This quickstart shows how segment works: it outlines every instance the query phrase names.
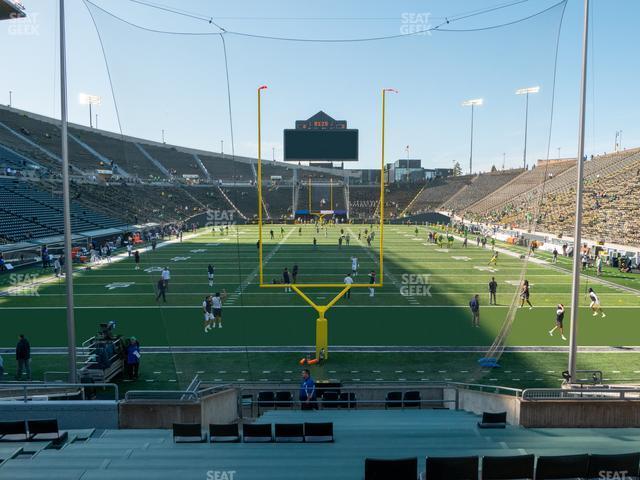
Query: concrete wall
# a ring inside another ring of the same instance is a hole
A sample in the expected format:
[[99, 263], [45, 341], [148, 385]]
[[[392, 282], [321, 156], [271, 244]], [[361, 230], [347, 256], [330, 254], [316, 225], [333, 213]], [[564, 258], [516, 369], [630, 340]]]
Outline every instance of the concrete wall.
[[564, 400], [560, 401], [520, 401], [520, 422], [522, 426], [533, 428], [578, 428], [582, 427], [603, 428], [640, 428], [640, 401], [613, 401], [599, 400], [587, 401], [583, 400], [577, 401]]
[[517, 397], [513, 396], [462, 389], [458, 389], [458, 409], [468, 411], [480, 415], [484, 412], [490, 412], [494, 413], [506, 411], [508, 423], [516, 425], [520, 423], [520, 401]]
[[201, 422], [204, 427], [210, 424], [222, 424], [235, 422], [238, 418], [238, 405], [239, 391], [236, 389], [229, 389], [202, 398], [201, 407]]
[[201, 407], [199, 403], [154, 402], [147, 402], [138, 401], [134, 402], [121, 402], [119, 406], [119, 428], [132, 428], [171, 429], [173, 423], [200, 423], [201, 419]]
[[26, 403], [22, 402], [0, 402], [0, 417], [3, 421], [41, 419], [58, 419], [59, 429], [85, 429], [89, 428], [108, 429], [118, 428], [118, 404], [114, 401], [91, 400], [93, 401], [31, 401]]
[[186, 402], [182, 403], [174, 401], [143, 401], [121, 402], [119, 406], [119, 428], [139, 428], [143, 429], [150, 428], [171, 429], [173, 423], [201, 423], [204, 429], [210, 423], [230, 423], [238, 420], [238, 389], [229, 389], [206, 396], [199, 402]]

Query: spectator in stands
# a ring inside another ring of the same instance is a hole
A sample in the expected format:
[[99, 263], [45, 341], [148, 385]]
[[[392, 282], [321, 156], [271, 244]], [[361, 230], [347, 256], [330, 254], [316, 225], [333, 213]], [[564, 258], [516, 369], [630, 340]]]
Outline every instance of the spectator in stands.
[[140, 346], [138, 341], [136, 337], [131, 337], [130, 342], [127, 348], [127, 373], [129, 379], [138, 379], [139, 373], [139, 366], [141, 354], [140, 353]]
[[307, 368], [302, 371], [302, 382], [300, 388], [299, 397], [301, 404], [301, 409], [306, 410], [317, 409], [317, 397], [315, 383], [310, 374], [310, 372]]
[[2, 272], [6, 270], [7, 269], [5, 265], [5, 261], [2, 253], [0, 253], [0, 272]]
[[16, 357], [17, 365], [16, 380], [21, 380], [23, 372], [27, 374], [27, 380], [31, 381], [31, 365], [30, 344], [23, 334], [19, 334], [19, 340], [16, 346]]
[[471, 300], [469, 304], [472, 314], [472, 323], [474, 327], [479, 327], [480, 317], [479, 311], [480, 309], [479, 299], [479, 295], [476, 294]]

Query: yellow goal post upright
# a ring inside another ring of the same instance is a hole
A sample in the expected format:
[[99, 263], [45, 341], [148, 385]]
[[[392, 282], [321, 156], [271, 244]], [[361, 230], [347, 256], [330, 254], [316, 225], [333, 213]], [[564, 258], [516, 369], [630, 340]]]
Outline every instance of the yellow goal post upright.
[[[351, 288], [378, 288], [384, 286], [384, 205], [385, 187], [384, 176], [385, 154], [385, 125], [386, 93], [397, 93], [397, 90], [389, 88], [382, 89], [381, 153], [380, 170], [379, 230], [379, 249], [380, 253], [378, 282], [373, 284], [365, 283], [355, 283], [348, 285], [341, 283], [280, 284], [265, 283], [263, 273], [263, 210], [262, 177], [261, 132], [261, 97], [262, 91], [267, 89], [267, 85], [260, 85], [257, 90], [257, 131], [258, 135], [257, 178], [258, 204], [258, 239], [259, 261], [259, 288], [290, 288], [295, 292], [317, 312], [318, 316], [316, 323], [316, 347], [315, 358], [321, 360], [328, 360], [328, 322], [325, 313], [338, 302]], [[329, 303], [320, 305], [313, 301], [303, 290], [316, 288], [335, 288], [340, 290]]]

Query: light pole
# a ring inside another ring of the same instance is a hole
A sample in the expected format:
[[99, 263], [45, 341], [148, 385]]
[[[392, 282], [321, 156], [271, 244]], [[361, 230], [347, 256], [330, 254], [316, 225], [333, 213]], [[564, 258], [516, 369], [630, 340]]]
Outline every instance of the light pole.
[[9, 107], [12, 108], [12, 92], [13, 91], [9, 90]]
[[74, 383], [78, 381], [76, 359], [76, 335], [74, 311], [72, 250], [72, 233], [70, 192], [68, 138], [68, 109], [67, 86], [66, 49], [65, 16], [65, 0], [59, 0], [59, 41], [60, 63], [60, 88], [61, 110], [61, 146], [62, 168], [63, 203], [64, 247], [64, 261], [66, 292], [66, 322], [67, 330], [69, 382]]
[[163, 144], [167, 143], [165, 141], [165, 131], [163, 128], [161, 131], [162, 142]]
[[224, 140], [222, 140], [220, 141], [221, 145], [221, 157], [224, 158], [224, 147], [223, 149], [224, 144]]
[[384, 282], [384, 254], [383, 250], [384, 232], [384, 195], [385, 191], [384, 182], [384, 175], [383, 175], [385, 164], [385, 126], [386, 104], [386, 93], [399, 93], [395, 88], [384, 88], [382, 91], [382, 104], [381, 149], [381, 167], [380, 190], [380, 202], [379, 206], [380, 226], [379, 236], [380, 248], [380, 282]]
[[516, 95], [526, 95], [525, 110], [525, 128], [524, 139], [523, 162], [523, 167], [526, 171], [527, 165], [527, 144], [528, 122], [528, 116], [529, 94], [539, 93], [540, 89], [539, 85], [534, 87], [522, 88], [515, 91]]
[[483, 105], [483, 98], [473, 99], [462, 102], [462, 106], [471, 106], [471, 116], [470, 139], [470, 163], [469, 174], [472, 174], [473, 154], [473, 145], [474, 123], [474, 111], [475, 107]]
[[582, 56], [582, 75], [580, 89], [579, 139], [577, 161], [577, 176], [575, 224], [572, 275], [572, 298], [570, 323], [571, 327], [570, 334], [570, 347], [568, 363], [569, 381], [573, 382], [576, 377], [577, 335], [577, 329], [580, 294], [581, 254], [582, 203], [583, 197], [584, 153], [585, 123], [586, 85], [587, 81], [588, 37], [589, 11], [589, 0], [584, 0], [584, 16]]
[[89, 110], [90, 128], [93, 128], [93, 122], [92, 105], [101, 105], [101, 97], [96, 95], [81, 93], [79, 96], [79, 102], [84, 105], [89, 105]]
[[258, 154], [257, 177], [258, 199], [258, 217], [259, 239], [259, 279], [261, 286], [263, 283], [263, 260], [262, 237], [262, 180], [261, 157], [261, 91], [267, 89], [267, 85], [260, 85], [257, 90], [257, 100], [258, 132]]
[[562, 158], [561, 157], [561, 147], [557, 147], [558, 153], [558, 159]]

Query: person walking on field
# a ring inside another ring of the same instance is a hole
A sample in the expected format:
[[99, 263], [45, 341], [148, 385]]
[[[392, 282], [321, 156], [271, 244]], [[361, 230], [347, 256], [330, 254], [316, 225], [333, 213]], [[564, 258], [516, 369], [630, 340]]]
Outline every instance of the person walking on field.
[[479, 327], [480, 319], [480, 312], [479, 295], [475, 294], [469, 303], [472, 314], [472, 323], [474, 327]]
[[161, 298], [163, 299], [163, 303], [166, 303], [166, 286], [164, 281], [162, 278], [158, 280], [157, 285], [157, 290], [156, 301], [157, 301]]
[[497, 300], [496, 296], [497, 290], [497, 282], [495, 281], [495, 277], [492, 277], [491, 281], [489, 282], [490, 304], [491, 305], [497, 305]]

